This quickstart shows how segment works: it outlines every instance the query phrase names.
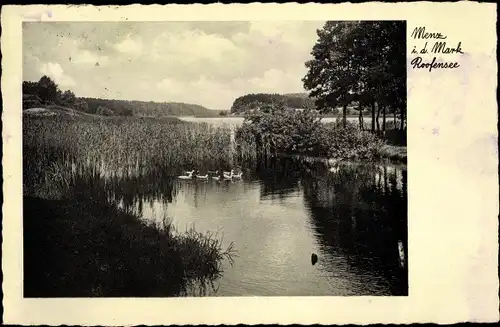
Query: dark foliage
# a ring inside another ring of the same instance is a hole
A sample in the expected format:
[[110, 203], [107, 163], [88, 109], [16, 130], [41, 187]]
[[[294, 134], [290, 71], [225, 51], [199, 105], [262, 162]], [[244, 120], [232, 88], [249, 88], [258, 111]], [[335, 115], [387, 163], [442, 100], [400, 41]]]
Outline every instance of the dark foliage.
[[154, 117], [179, 116], [214, 117], [218, 115], [218, 111], [208, 109], [199, 105], [182, 103], [168, 102], [159, 103], [155, 102], [104, 99], [92, 98], [78, 98], [71, 90], [61, 91], [56, 83], [49, 76], [44, 76], [37, 82], [25, 81], [22, 86], [23, 92], [23, 109], [27, 109], [52, 105], [59, 105], [87, 113], [108, 116], [139, 116]]
[[[343, 107], [344, 126], [347, 113], [347, 106], [354, 101], [358, 101], [358, 106], [362, 109], [369, 107], [372, 112], [372, 130], [375, 130], [376, 119], [382, 112], [383, 118], [382, 130], [385, 130], [385, 117], [387, 112], [398, 112], [402, 120], [400, 128], [403, 129], [406, 110], [406, 48], [405, 39], [406, 27], [404, 22], [396, 21], [353, 21], [339, 22], [327, 21], [323, 28], [317, 31], [318, 40], [312, 51], [313, 59], [307, 62], [308, 73], [303, 80], [305, 88], [310, 91], [310, 96], [317, 98], [316, 104], [321, 111], [328, 111], [339, 106]], [[380, 127], [377, 121], [378, 131]]]
[[373, 160], [381, 157], [384, 143], [371, 133], [362, 131], [354, 124], [350, 123], [345, 126], [341, 123], [329, 124], [323, 124], [317, 114], [311, 110], [297, 111], [285, 110], [281, 105], [272, 109], [270, 113], [259, 113], [247, 117], [242, 127], [237, 130], [236, 139], [244, 153], [250, 156], [254, 153], [277, 154], [292, 154], [325, 157], [341, 159], [360, 159]]
[[259, 94], [248, 94], [237, 98], [234, 102], [231, 108], [231, 113], [242, 113], [249, 112], [253, 110], [264, 110], [265, 112], [267, 106], [281, 105], [288, 108], [299, 109], [312, 109], [315, 107], [314, 100], [309, 98], [306, 94], [291, 94], [287, 95], [258, 93]]

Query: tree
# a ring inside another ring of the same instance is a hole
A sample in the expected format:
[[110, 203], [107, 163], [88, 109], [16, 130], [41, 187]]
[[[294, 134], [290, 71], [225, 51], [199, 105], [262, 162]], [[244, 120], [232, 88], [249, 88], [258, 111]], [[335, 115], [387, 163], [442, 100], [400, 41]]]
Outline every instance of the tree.
[[317, 30], [318, 40], [312, 51], [313, 59], [307, 62], [308, 74], [303, 78], [304, 86], [310, 92], [310, 96], [317, 98], [317, 104], [320, 110], [326, 110], [340, 105], [343, 109], [343, 124], [346, 125], [346, 109], [348, 104], [355, 100], [359, 101], [361, 106], [367, 105], [371, 107], [372, 113], [372, 131], [375, 131], [376, 111], [385, 113], [386, 106], [399, 106], [403, 116], [406, 103], [406, 61], [405, 34], [406, 30], [404, 22], [381, 21], [366, 21], [332, 22], [325, 22], [324, 28]]
[[38, 82], [24, 81], [22, 85], [22, 91], [24, 95], [34, 95], [38, 96]]
[[56, 102], [58, 95], [60, 92], [56, 83], [49, 77], [45, 75], [38, 81], [37, 86], [37, 94], [42, 100], [45, 104], [48, 104]]
[[59, 102], [63, 105], [72, 106], [74, 105], [76, 101], [76, 97], [74, 93], [72, 91], [68, 90], [65, 90], [61, 95]]
[[113, 116], [114, 114], [114, 112], [110, 109], [106, 107], [100, 106], [99, 106], [96, 111], [96, 114], [106, 116]]
[[343, 125], [346, 125], [347, 106], [352, 99], [356, 82], [356, 75], [353, 69], [354, 64], [352, 56], [352, 49], [349, 45], [348, 40], [356, 26], [348, 22], [334, 22], [328, 21], [323, 28], [317, 31], [319, 39], [313, 48], [312, 53], [314, 59], [305, 63], [309, 71], [303, 80], [305, 89], [311, 91], [310, 96], [317, 98], [316, 103], [320, 111], [327, 111], [338, 106], [342, 106]]
[[74, 103], [74, 105], [73, 103], [74, 109], [89, 113], [89, 108], [87, 102], [83, 99], [81, 98], [77, 98]]
[[286, 94], [288, 95], [274, 94], [259, 93], [257, 94], [249, 94], [236, 98], [230, 110], [231, 113], [237, 113], [248, 112], [254, 110], [262, 110], [263, 107], [282, 105], [289, 108], [304, 109], [310, 109], [314, 108], [314, 100], [310, 99], [307, 95], [301, 94]]

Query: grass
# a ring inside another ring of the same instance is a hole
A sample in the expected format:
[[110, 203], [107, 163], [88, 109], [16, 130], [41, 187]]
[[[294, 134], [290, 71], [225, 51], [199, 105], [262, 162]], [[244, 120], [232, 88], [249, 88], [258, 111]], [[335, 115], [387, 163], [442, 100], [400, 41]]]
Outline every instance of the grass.
[[147, 175], [156, 176], [175, 175], [178, 171], [207, 161], [228, 164], [232, 158], [229, 130], [198, 124], [187, 123], [175, 118], [152, 119], [148, 118], [69, 116], [60, 115], [48, 117], [23, 117], [24, 264], [25, 269], [24, 288], [26, 297], [150, 296], [165, 296], [186, 295], [193, 285], [202, 291], [223, 273], [223, 262], [232, 262], [235, 251], [231, 242], [226, 249], [217, 234], [203, 233], [190, 229], [180, 234], [167, 218], [161, 225], [148, 224], [141, 216], [119, 207], [113, 193], [118, 190], [127, 193], [127, 182], [135, 183], [137, 176]]
[[178, 233], [173, 227], [170, 221], [165, 220], [162, 226], [149, 225], [138, 217], [120, 210], [109, 204], [89, 201], [52, 200], [24, 197], [24, 297], [82, 297], [103, 296], [110, 297], [173, 296], [186, 294], [190, 286], [195, 285], [202, 290], [223, 274], [222, 262], [228, 259], [231, 263], [234, 253], [232, 244], [225, 250], [221, 240], [214, 235], [201, 233], [191, 229], [185, 233]]
[[23, 140], [25, 148], [33, 158], [25, 157], [25, 171], [37, 170], [37, 166], [47, 166], [39, 161], [55, 161], [44, 154], [57, 152], [57, 158], [64, 157], [66, 162], [83, 162], [99, 170], [105, 170], [119, 174], [143, 173], [152, 168], [167, 170], [173, 175], [207, 162], [213, 162], [219, 166], [231, 166], [234, 154], [229, 128], [184, 122], [176, 118], [162, 118], [113, 117], [107, 118], [59, 116], [55, 117], [23, 117]]
[[386, 158], [394, 162], [406, 163], [407, 161], [407, 147], [405, 146], [385, 145], [382, 150], [382, 157]]

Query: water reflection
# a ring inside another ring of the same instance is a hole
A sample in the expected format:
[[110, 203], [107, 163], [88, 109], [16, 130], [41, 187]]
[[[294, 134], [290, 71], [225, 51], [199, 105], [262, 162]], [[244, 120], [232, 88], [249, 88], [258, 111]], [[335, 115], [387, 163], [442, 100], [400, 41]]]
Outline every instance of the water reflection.
[[[179, 167], [171, 171], [149, 167], [141, 173], [127, 174], [107, 174], [95, 188], [123, 209], [137, 214], [152, 222], [160, 222], [166, 216], [171, 217], [179, 229], [194, 225], [198, 231], [219, 231], [224, 238], [225, 245], [233, 240], [239, 253], [234, 266], [226, 266], [223, 276], [212, 285], [194, 285], [185, 292], [186, 296], [214, 295], [221, 296], [273, 295], [278, 296], [309, 295], [407, 295], [407, 257], [404, 269], [399, 266], [398, 242], [403, 243], [403, 249], [407, 250], [407, 187], [406, 166], [382, 165], [368, 165], [357, 163], [332, 163], [322, 160], [298, 160], [276, 157], [241, 164], [243, 181], [180, 180], [175, 177], [187, 167]], [[203, 172], [218, 169], [217, 165], [207, 164], [196, 168]], [[317, 254], [317, 262], [311, 266], [311, 253]]]
[[[379, 286], [382, 294], [407, 295], [406, 270], [399, 269], [398, 254], [398, 241], [402, 241], [406, 249], [407, 229], [407, 207], [404, 181], [407, 172], [396, 167], [376, 166], [345, 165], [336, 172], [327, 175], [322, 179], [309, 179], [303, 183], [304, 197], [311, 215], [311, 225], [317, 237], [325, 260], [322, 265], [331, 275], [353, 273], [358, 276], [365, 276], [369, 279], [376, 278], [371, 282]], [[338, 269], [338, 265], [346, 265], [344, 272]]]

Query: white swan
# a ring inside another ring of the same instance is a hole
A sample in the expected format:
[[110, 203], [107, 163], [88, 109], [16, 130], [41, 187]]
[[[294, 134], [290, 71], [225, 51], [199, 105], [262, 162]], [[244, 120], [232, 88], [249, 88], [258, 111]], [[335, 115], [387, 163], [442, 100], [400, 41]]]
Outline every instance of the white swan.
[[177, 177], [180, 179], [192, 179], [192, 176], [194, 172], [194, 170], [185, 172], [187, 175], [183, 175]]
[[244, 173], [240, 172], [239, 174], [232, 174], [232, 178], [238, 179], [242, 179], [242, 174]]
[[224, 178], [225, 179], [229, 180], [232, 179], [234, 172], [234, 170], [229, 171], [231, 172], [223, 172]]
[[197, 175], [196, 178], [201, 179], [208, 179], [208, 173], [205, 175]]
[[213, 174], [216, 176], [212, 176], [212, 179], [217, 180], [217, 181], [221, 179], [221, 175], [220, 177], [219, 172], [218, 170]]

